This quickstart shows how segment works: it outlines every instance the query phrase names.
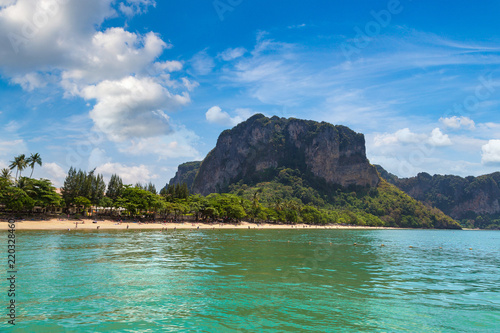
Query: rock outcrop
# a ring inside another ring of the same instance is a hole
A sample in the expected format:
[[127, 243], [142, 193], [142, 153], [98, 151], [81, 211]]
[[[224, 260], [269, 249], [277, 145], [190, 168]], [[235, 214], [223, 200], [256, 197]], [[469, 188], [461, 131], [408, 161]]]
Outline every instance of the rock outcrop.
[[[280, 167], [295, 169], [323, 180], [329, 184], [347, 187], [352, 185], [356, 186], [371, 187], [377, 186], [380, 180], [375, 168], [369, 162], [366, 157], [364, 136], [351, 130], [344, 126], [337, 126], [324, 122], [307, 121], [292, 118], [288, 119], [276, 117], [268, 118], [263, 115], [259, 114], [253, 116], [246, 121], [229, 130], [222, 132], [218, 139], [216, 146], [206, 157], [202, 162], [190, 187], [193, 192], [205, 195], [226, 190], [230, 184], [243, 180], [251, 182], [252, 177]], [[185, 171], [180, 168], [177, 175], [170, 182], [175, 183]]]

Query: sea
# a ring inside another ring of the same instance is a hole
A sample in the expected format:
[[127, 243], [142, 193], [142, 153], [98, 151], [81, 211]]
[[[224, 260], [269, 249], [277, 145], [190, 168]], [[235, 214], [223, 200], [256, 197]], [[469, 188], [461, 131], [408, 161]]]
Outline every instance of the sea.
[[[135, 230], [105, 231], [16, 231], [15, 296], [7, 296], [10, 285], [7, 263], [7, 232], [0, 233], [0, 248], [4, 249], [4, 272], [0, 282], [2, 317], [0, 324], [0, 332], [338, 332], [500, 332], [500, 231], [422, 230], [336, 230], [317, 228], [300, 228], [285, 230], [262, 230], [256, 229], [139, 231]], [[15, 325], [9, 324], [8, 309], [11, 299], [15, 300]]]

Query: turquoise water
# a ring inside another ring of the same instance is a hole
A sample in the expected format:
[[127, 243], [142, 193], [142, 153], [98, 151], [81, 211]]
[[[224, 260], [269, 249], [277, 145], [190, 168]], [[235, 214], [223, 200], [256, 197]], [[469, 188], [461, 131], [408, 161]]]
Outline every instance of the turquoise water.
[[[166, 332], [170, 331], [211, 332], [378, 332], [410, 331], [416, 332], [495, 332], [500, 322], [500, 231], [395, 230], [351, 230], [294, 229], [290, 230], [183, 230], [164, 232], [155, 231], [45, 232], [17, 232], [17, 324], [13, 330], [3, 315], [0, 331], [35, 332]], [[2, 309], [7, 305], [7, 281], [2, 276]], [[6, 249], [6, 233], [1, 233], [0, 238]]]

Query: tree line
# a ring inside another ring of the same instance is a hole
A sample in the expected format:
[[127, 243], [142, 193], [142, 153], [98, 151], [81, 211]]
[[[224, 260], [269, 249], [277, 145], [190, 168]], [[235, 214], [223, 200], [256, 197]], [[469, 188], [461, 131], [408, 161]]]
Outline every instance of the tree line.
[[[94, 170], [88, 172], [71, 167], [59, 195], [49, 179], [36, 179], [24, 177], [20, 174], [29, 164], [22, 164], [23, 156], [18, 156], [11, 164], [12, 169], [17, 169], [15, 179], [11, 174], [11, 170], [3, 169], [0, 178], [0, 202], [7, 211], [19, 214], [28, 214], [35, 206], [45, 210], [58, 207], [63, 208], [66, 215], [72, 207], [75, 213], [82, 215], [97, 207], [104, 208], [104, 215], [149, 219], [178, 219], [189, 214], [193, 220], [211, 222], [209, 221], [237, 222], [245, 219], [253, 221], [268, 221], [272, 222], [325, 224], [333, 222], [342, 223], [356, 223], [359, 214], [348, 212], [324, 210], [310, 205], [303, 205], [299, 199], [283, 200], [277, 196], [272, 204], [261, 203], [262, 189], [256, 189], [249, 199], [230, 193], [214, 193], [204, 196], [189, 193], [186, 183], [163, 187], [158, 193], [153, 183], [128, 185], [115, 173], [106, 184], [101, 174], [97, 174]], [[35, 163], [41, 165], [41, 158], [37, 158]], [[380, 221], [372, 221], [373, 225], [379, 225]]]
[[16, 158], [11, 165], [12, 169], [17, 168], [16, 179], [10, 175], [11, 170], [2, 170], [0, 177], [0, 202], [7, 211], [22, 214], [30, 213], [35, 206], [50, 212], [54, 207], [62, 208], [65, 214], [87, 215], [93, 213], [120, 218], [175, 220], [190, 216], [192, 220], [209, 222], [213, 221], [234, 222], [245, 220], [256, 222], [264, 221], [277, 223], [338, 224], [424, 228], [453, 228], [458, 227], [454, 221], [436, 209], [427, 207], [406, 195], [395, 187], [384, 182], [377, 188], [366, 189], [362, 191], [330, 190], [327, 196], [306, 185], [303, 179], [291, 170], [282, 170], [276, 180], [249, 186], [245, 184], [236, 184], [230, 188], [230, 193], [214, 193], [204, 196], [190, 193], [186, 183], [163, 187], [158, 193], [154, 184], [124, 184], [120, 177], [114, 173], [106, 185], [102, 175], [93, 170], [89, 172], [70, 168], [59, 195], [49, 180], [24, 177], [20, 174], [26, 166], [18, 162], [23, 158]]

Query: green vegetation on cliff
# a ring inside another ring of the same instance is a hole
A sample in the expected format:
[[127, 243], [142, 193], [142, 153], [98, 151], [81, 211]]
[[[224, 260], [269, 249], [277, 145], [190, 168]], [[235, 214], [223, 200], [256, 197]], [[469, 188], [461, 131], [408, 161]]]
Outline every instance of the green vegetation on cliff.
[[465, 178], [452, 175], [436, 175], [432, 176], [426, 173], [419, 173], [416, 177], [406, 178], [400, 178], [389, 173], [380, 166], [376, 166], [382, 177], [412, 197], [425, 203], [430, 206], [437, 207], [445, 213], [460, 222], [463, 227], [496, 229], [500, 229], [500, 172], [490, 174], [477, 177], [470, 176]]
[[262, 182], [250, 185], [241, 182], [231, 185], [231, 193], [253, 202], [257, 199], [259, 204], [252, 216], [256, 218], [296, 223], [301, 222], [319, 224], [332, 223], [377, 226], [405, 227], [414, 228], [460, 228], [456, 222], [436, 208], [430, 208], [407, 195], [392, 185], [383, 180], [376, 188], [362, 187], [352, 187], [348, 189], [338, 186], [334, 188], [327, 186], [319, 179], [314, 182], [305, 180], [298, 170], [288, 169], [281, 169], [272, 181]]

